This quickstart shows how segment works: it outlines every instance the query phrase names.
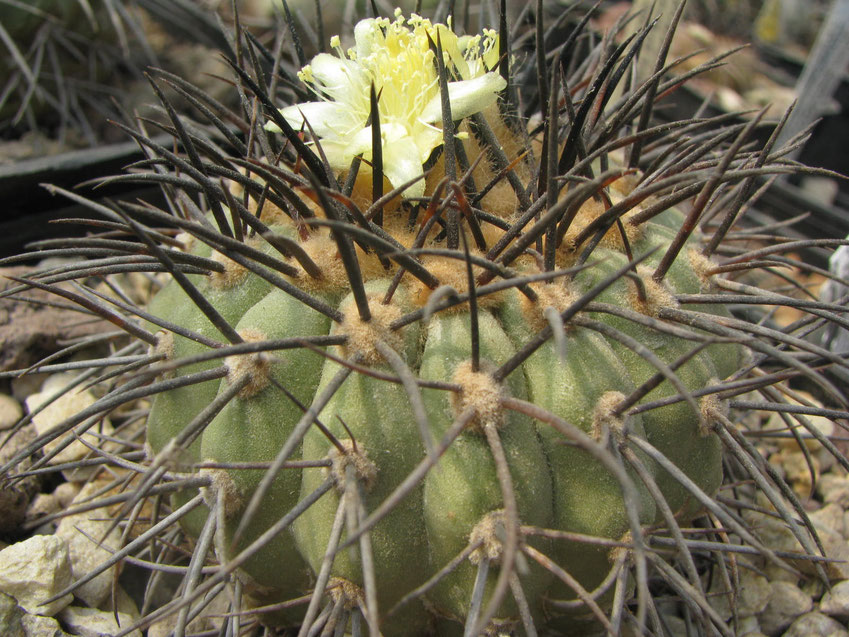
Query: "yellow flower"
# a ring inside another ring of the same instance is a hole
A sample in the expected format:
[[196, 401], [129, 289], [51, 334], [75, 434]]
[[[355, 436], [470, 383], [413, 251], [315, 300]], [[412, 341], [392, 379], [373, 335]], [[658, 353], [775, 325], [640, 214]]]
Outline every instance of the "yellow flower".
[[[488, 70], [497, 62], [497, 36], [493, 31], [472, 37], [458, 37], [448, 26], [430, 21], [414, 14], [407, 20], [396, 9], [396, 19], [368, 19], [360, 21], [355, 28], [355, 46], [344, 53], [338, 37], [330, 39], [336, 55], [320, 53], [299, 74], [299, 79], [311, 87], [320, 101], [299, 104], [281, 109], [281, 113], [295, 129], [301, 128], [307, 120], [334, 170], [346, 171], [356, 155], [371, 161], [372, 131], [367, 123], [370, 112], [370, 88], [373, 83], [378, 94], [384, 174], [394, 188], [422, 173], [422, 165], [443, 140], [440, 92], [434, 54], [428, 40], [441, 41], [446, 68], [459, 79], [447, 83], [452, 115], [457, 120], [478, 113], [493, 103], [506, 83], [499, 74]], [[424, 193], [424, 183], [419, 181], [405, 191], [405, 197], [421, 197]], [[273, 122], [268, 122], [266, 129], [281, 132]]]

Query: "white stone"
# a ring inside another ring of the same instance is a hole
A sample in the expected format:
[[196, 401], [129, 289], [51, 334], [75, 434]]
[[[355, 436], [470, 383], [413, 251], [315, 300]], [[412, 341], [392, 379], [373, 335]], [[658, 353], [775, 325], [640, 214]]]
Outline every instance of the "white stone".
[[783, 635], [783, 637], [849, 637], [849, 631], [833, 619], [816, 611], [800, 616]]
[[[96, 510], [63, 517], [56, 530], [56, 535], [64, 540], [68, 546], [73, 579], [77, 580], [88, 574], [105, 561], [116, 551], [120, 549], [120, 531], [116, 527], [104, 539], [103, 535], [110, 525], [110, 521], [105, 519], [102, 511]], [[110, 593], [112, 580], [116, 573], [116, 566], [112, 566], [78, 588], [73, 594], [91, 608], [100, 606]], [[101, 488], [103, 482], [95, 481], [87, 484], [77, 493], [70, 506], [90, 500]]]
[[[826, 417], [813, 415], [806, 415], [805, 417], [812, 427], [826, 437], [834, 435], [835, 425], [833, 421]], [[801, 440], [809, 450], [814, 451], [820, 448], [821, 444], [807, 428], [791, 416], [792, 421]], [[787, 425], [777, 411], [770, 418], [765, 427], [768, 430], [778, 430], [787, 432]], [[798, 450], [799, 446], [796, 437], [779, 438], [779, 446], [789, 450]], [[805, 392], [797, 392], [805, 401], [804, 406], [822, 407], [822, 404], [809, 394]], [[803, 405], [800, 401], [786, 396], [786, 401], [791, 405]]]
[[[89, 573], [109, 558], [111, 554], [120, 549], [120, 531], [114, 528], [104, 539], [103, 536], [111, 522], [102, 519], [102, 512], [96, 511], [78, 514], [62, 518], [55, 534], [67, 543], [71, 565], [72, 576], [76, 581]], [[90, 607], [98, 607], [109, 594], [116, 567], [112, 566], [75, 590], [74, 595]]]
[[120, 585], [117, 586], [113, 605], [113, 596], [108, 594], [98, 608], [103, 611], [112, 612], [116, 609], [121, 613], [128, 615], [135, 621], [140, 619], [141, 615], [135, 602], [129, 594]]
[[15, 425], [23, 416], [23, 409], [19, 402], [12, 397], [6, 394], [0, 394], [0, 431], [9, 429]]
[[[113, 613], [90, 608], [74, 606], [69, 606], [60, 613], [59, 618], [71, 633], [83, 637], [106, 637], [114, 635], [130, 626], [134, 623], [131, 617], [119, 612], [117, 622]], [[142, 630], [136, 629], [127, 633], [127, 637], [142, 637]]]
[[845, 528], [844, 517], [845, 513], [842, 507], [832, 501], [819, 509], [809, 514], [809, 518], [817, 530], [824, 529], [835, 532], [844, 536]]
[[768, 635], [777, 635], [791, 624], [795, 619], [813, 608], [813, 603], [810, 597], [793, 584], [785, 581], [770, 582], [770, 598], [765, 610], [758, 616], [762, 632]]
[[79, 484], [72, 482], [65, 482], [56, 487], [52, 494], [56, 499], [60, 507], [67, 508], [74, 500], [80, 492], [80, 488]]
[[48, 617], [27, 614], [22, 618], [22, 622], [26, 637], [70, 637], [67, 633], [63, 631], [57, 620], [52, 617]]
[[[39, 435], [45, 434], [67, 419], [93, 404], [97, 399], [90, 391], [73, 388], [51, 402], [32, 418]], [[78, 375], [73, 373], [53, 374], [46, 379], [40, 391], [29, 396], [26, 400], [28, 411], [33, 412], [71, 383]], [[74, 440], [49, 461], [52, 464], [71, 462], [85, 457], [92, 452], [87, 446], [78, 440]], [[50, 453], [62, 444], [67, 437], [63, 435], [45, 445], [45, 453]], [[108, 419], [104, 419], [101, 427], [96, 430], [111, 436], [114, 430]], [[98, 438], [90, 432], [83, 434], [82, 438], [95, 447], [99, 444]], [[82, 474], [73, 477], [75, 481], [86, 478]]]
[[11, 545], [0, 552], [0, 590], [16, 598], [19, 605], [32, 614], [52, 616], [71, 603], [73, 597], [70, 593], [45, 605], [40, 604], [65, 588], [72, 583], [70, 560], [65, 542], [60, 538], [53, 536], [37, 535], [27, 540]]
[[845, 621], [849, 618], [849, 580], [844, 580], [834, 585], [829, 592], [827, 591], [820, 602], [819, 608], [821, 612], [837, 619]]
[[[769, 601], [770, 589], [766, 578], [748, 569], [740, 569], [740, 586], [737, 592], [736, 606], [738, 617], [745, 617], [757, 614], [763, 610]], [[710, 591], [709, 603], [723, 619], [728, 620], [733, 616], [730, 596], [718, 577]]]

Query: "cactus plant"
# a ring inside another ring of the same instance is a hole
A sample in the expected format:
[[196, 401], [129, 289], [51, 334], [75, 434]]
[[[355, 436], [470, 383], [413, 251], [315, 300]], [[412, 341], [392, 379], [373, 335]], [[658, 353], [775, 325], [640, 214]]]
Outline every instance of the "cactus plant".
[[[583, 21], [546, 64], [543, 26], [536, 25], [536, 90], [516, 91], [525, 70], [511, 46], [503, 1], [500, 28], [477, 37], [457, 36], [452, 25], [401, 14], [358, 22], [350, 51], [333, 37], [333, 53], [320, 53], [298, 72], [242, 33], [232, 66], [246, 106], [241, 120], [185, 81], [162, 72], [157, 77], [191, 100], [209, 128], [176, 113], [154, 83], [182, 153], [157, 145], [141, 129], [125, 128], [151, 155], [117, 180], [161, 181], [172, 208], [81, 201], [103, 215], [103, 234], [79, 241], [90, 262], [36, 273], [11, 291], [45, 288], [116, 324], [134, 340], [114, 357], [92, 362], [88, 377], [110, 388], [97, 402], [45, 434], [5, 465], [4, 472], [61, 435], [69, 442], [118, 406], [149, 397], [145, 464], [127, 461], [106, 444], [96, 455], [124, 471], [135, 488], [121, 496], [116, 525], [153, 497], [158, 513], [113, 562], [177, 527], [195, 545], [178, 598], [148, 613], [139, 626], [176, 612], [181, 635], [191, 614], [224, 585], [235, 587], [234, 608], [253, 608], [259, 622], [311, 634], [468, 634], [648, 630], [661, 634], [650, 576], [681, 597], [706, 634], [733, 634], [708, 603], [691, 522], [701, 520], [720, 528], [708, 551], [724, 569], [723, 551], [747, 546], [789, 569], [717, 494], [723, 479], [753, 481], [811, 556], [818, 550], [803, 506], [741, 433], [739, 421], [754, 403], [739, 396], [761, 390], [768, 409], [794, 412], [779, 399], [787, 378], [803, 378], [832, 402], [834, 418], [845, 418], [846, 400], [822, 370], [846, 361], [799, 337], [800, 332], [837, 319], [835, 306], [764, 292], [745, 279], [757, 266], [771, 267], [808, 242], [751, 249], [728, 233], [761, 176], [803, 169], [782, 159], [788, 148], [750, 149], [747, 142], [759, 119], [737, 125], [698, 119], [650, 128], [654, 99], [680, 80], [664, 83], [665, 49], [651, 78], [610, 102], [651, 25], [620, 44], [606, 38], [584, 62], [572, 55]], [[812, 313], [788, 330], [735, 317], [728, 305], [790, 305]], [[127, 270], [166, 274], [146, 308], [131, 304], [114, 277]], [[96, 275], [110, 279], [111, 291], [96, 290], [85, 281]], [[663, 551], [672, 546], [681, 570], [668, 566]], [[247, 136], [236, 135], [224, 122], [237, 121]]]

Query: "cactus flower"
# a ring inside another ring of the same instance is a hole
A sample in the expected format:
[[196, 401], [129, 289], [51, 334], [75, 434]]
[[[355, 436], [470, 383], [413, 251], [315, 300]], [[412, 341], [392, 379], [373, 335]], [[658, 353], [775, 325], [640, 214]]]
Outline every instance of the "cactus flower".
[[[280, 112], [294, 128], [302, 128], [305, 119], [317, 137], [330, 164], [335, 170], [346, 171], [357, 155], [371, 161], [372, 131], [368, 122], [370, 114], [370, 89], [373, 84], [378, 94], [383, 157], [383, 173], [394, 188], [421, 174], [424, 162], [443, 141], [441, 101], [435, 55], [429, 43], [439, 39], [443, 49], [446, 67], [456, 80], [447, 83], [453, 118], [458, 120], [479, 112], [494, 103], [506, 83], [498, 73], [487, 70], [497, 62], [497, 35], [490, 31], [476, 37], [458, 37], [448, 26], [413, 15], [407, 19], [398, 10], [394, 21], [385, 18], [361, 20], [355, 27], [355, 46], [345, 53], [337, 35], [330, 40], [336, 54], [321, 53], [299, 72], [299, 78], [312, 89], [320, 100], [286, 107]], [[424, 183], [420, 181], [406, 189], [405, 197], [421, 197], [424, 193]], [[279, 128], [270, 121], [265, 127], [279, 133]]]

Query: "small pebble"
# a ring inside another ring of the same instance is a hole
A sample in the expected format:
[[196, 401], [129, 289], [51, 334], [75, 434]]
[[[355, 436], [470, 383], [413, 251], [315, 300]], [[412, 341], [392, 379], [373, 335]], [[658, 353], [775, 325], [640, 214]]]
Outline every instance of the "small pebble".
[[26, 517], [28, 521], [35, 520], [39, 518], [56, 512], [60, 510], [60, 506], [56, 498], [51, 494], [46, 494], [42, 493], [35, 496], [28, 509]]
[[[62, 622], [72, 634], [82, 637], [99, 637], [114, 635], [133, 624], [132, 618], [122, 613], [118, 613], [118, 623], [113, 613], [90, 608], [74, 606], [69, 606], [60, 613], [59, 617]], [[142, 630], [136, 629], [127, 633], [127, 637], [142, 637]]]
[[[47, 402], [70, 384], [79, 375], [72, 373], [53, 374], [46, 379], [40, 391], [29, 396], [26, 400], [27, 409], [32, 413], [46, 404], [43, 410], [33, 415], [33, 422], [40, 435], [52, 430], [61, 423], [94, 403], [97, 399], [90, 391], [73, 388], [49, 403]], [[92, 451], [79, 440], [74, 440], [50, 460], [50, 465], [76, 461], [90, 455]], [[76, 470], [70, 479], [74, 481], [83, 481], [99, 469], [96, 467], [83, 470]], [[50, 453], [64, 444], [65, 436], [60, 437], [44, 445], [45, 453]], [[109, 435], [114, 431], [108, 419], [104, 419], [102, 426], [95, 429]], [[82, 436], [90, 445], [98, 446], [98, 438], [89, 432]]]
[[[0, 487], [0, 533], [7, 534], [13, 534], [19, 531], [18, 527], [25, 517], [31, 501], [40, 488], [40, 479], [35, 476], [29, 476], [10, 485], [5, 484]], [[19, 430], [0, 447], [0, 465], [7, 463], [22, 449], [31, 443], [38, 436], [35, 429], [30, 423]], [[17, 470], [24, 471], [30, 467], [31, 461], [27, 459], [19, 464]], [[4, 433], [0, 435], [0, 441], [8, 435]]]
[[73, 596], [69, 593], [47, 604], [40, 604], [72, 583], [70, 561], [67, 546], [63, 540], [54, 536], [38, 535], [24, 541], [11, 545], [0, 552], [0, 591], [15, 597], [19, 605], [32, 614], [52, 616], [71, 603]]
[[[786, 480], [799, 498], [806, 499], [811, 492], [812, 478], [817, 479], [821, 476], [820, 462], [816, 456], [811, 456], [809, 465], [803, 454], [796, 448], [784, 447], [777, 453], [771, 455], [768, 460], [773, 466], [782, 469]], [[813, 477], [810, 469], [813, 468]]]
[[23, 417], [23, 410], [21, 404], [11, 396], [0, 393], [0, 431], [6, 430], [11, 428]]
[[56, 487], [52, 494], [56, 499], [60, 507], [67, 508], [74, 500], [80, 492], [80, 486], [78, 483], [70, 482], [65, 482]]
[[751, 615], [749, 616], [739, 618], [738, 625], [737, 624], [738, 633], [742, 636], [748, 636], [760, 634], [760, 624], [758, 618], [755, 616]]
[[835, 503], [845, 509], [849, 509], [849, 478], [843, 475], [827, 474], [823, 474], [817, 483], [817, 492], [825, 503]]
[[63, 631], [58, 621], [52, 617], [47, 617], [36, 615], [27, 614], [23, 617], [22, 622], [26, 637], [72, 637]]
[[[832, 420], [824, 416], [808, 415], [807, 420], [816, 430], [825, 436], [830, 436], [834, 434], [835, 425]], [[814, 451], [821, 447], [820, 443], [808, 429], [794, 419], [793, 423], [797, 425], [796, 430], [802, 441], [809, 450]], [[765, 429], [787, 431], [787, 425], [777, 412], [769, 420]], [[799, 444], [794, 436], [779, 439], [779, 446], [785, 449], [799, 451]], [[822, 407], [821, 403], [812, 396], [804, 392], [798, 392], [805, 400], [813, 406]], [[798, 405], [803, 404], [788, 397], [787, 402], [792, 405]]]
[[117, 586], [113, 606], [113, 597], [110, 593], [101, 603], [98, 608], [103, 611], [112, 612], [116, 609], [121, 613], [130, 616], [133, 621], [137, 621], [141, 616], [137, 605], [130, 595], [120, 585]]
[[24, 610], [18, 605], [14, 597], [4, 593], [0, 592], [0, 635], [7, 637], [27, 637], [23, 627], [22, 620], [25, 614]]
[[38, 392], [42, 384], [49, 374], [45, 373], [35, 373], [16, 377], [12, 379], [11, 384], [12, 394], [15, 399], [23, 403], [27, 397], [34, 393]]
[[837, 533], [823, 529], [818, 529], [818, 533], [827, 557], [835, 561], [826, 563], [825, 569], [828, 576], [831, 581], [835, 581], [849, 579], [849, 546], [843, 536]]
[[769, 602], [764, 610], [759, 616], [759, 621], [762, 632], [771, 637], [778, 635], [784, 630], [791, 625], [796, 618], [812, 609], [813, 605], [811, 598], [796, 586], [791, 583], [783, 581], [775, 581], [770, 583], [770, 597]]
[[[230, 611], [230, 601], [228, 595], [223, 592], [217, 595], [204, 610], [187, 625], [186, 634], [201, 633], [209, 631], [219, 631], [223, 623], [222, 616], [226, 616]], [[160, 621], [153, 624], [149, 627], [147, 637], [168, 637], [173, 634], [177, 619], [177, 615], [175, 614], [164, 618]]]
[[670, 637], [687, 637], [687, 625], [684, 619], [675, 615], [662, 615], [661, 618], [665, 629]]
[[[73, 579], [77, 580], [89, 573], [110, 557], [112, 553], [120, 549], [120, 530], [114, 529], [103, 539], [103, 535], [110, 525], [110, 521], [104, 520], [102, 511], [94, 511], [63, 517], [56, 530], [56, 536], [62, 538], [67, 543]], [[91, 607], [98, 607], [109, 594], [116, 567], [111, 566], [75, 590], [75, 597]], [[79, 494], [83, 497], [87, 497], [86, 488]]]
[[818, 576], [802, 579], [798, 584], [798, 588], [815, 602], [818, 602], [822, 597], [826, 591], [827, 587]]
[[849, 637], [849, 632], [839, 623], [833, 619], [819, 612], [810, 612], [798, 618], [783, 635], [783, 637]]
[[845, 512], [843, 508], [832, 501], [816, 511], [809, 513], [809, 517], [814, 525], [817, 529], [826, 529], [844, 536], [845, 530], [845, 525], [844, 518]]
[[[737, 617], [745, 617], [758, 614], [767, 606], [770, 596], [769, 582], [765, 577], [747, 569], [740, 569], [740, 588], [737, 592]], [[724, 586], [717, 580], [715, 588], [711, 590], [712, 595], [708, 598], [711, 605], [723, 619], [728, 620], [733, 616], [729, 594], [715, 594], [724, 592]]]
[[849, 620], [849, 580], [844, 580], [834, 585], [829, 592], [827, 591], [820, 602], [819, 609], [821, 612], [834, 618], [843, 621]]

